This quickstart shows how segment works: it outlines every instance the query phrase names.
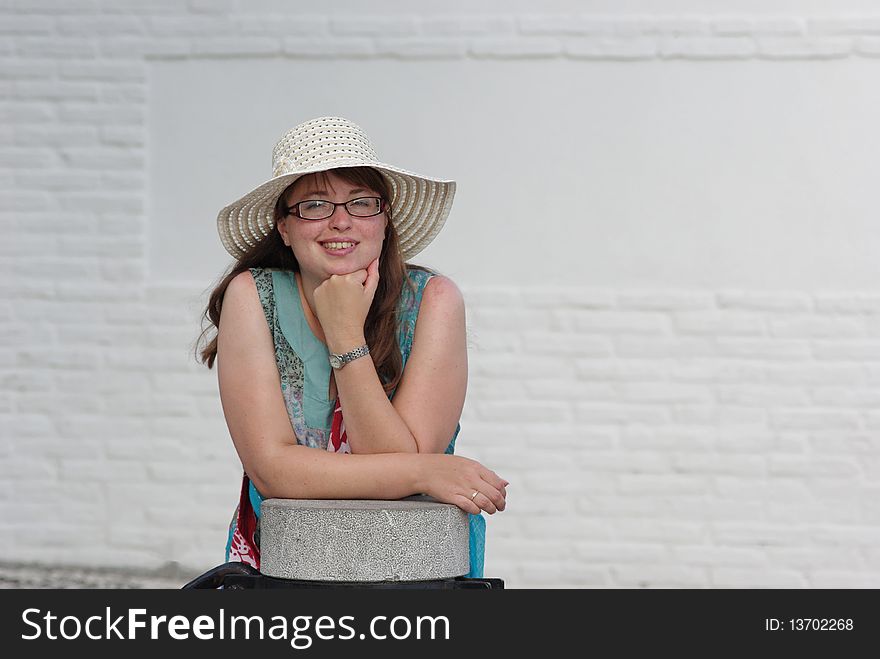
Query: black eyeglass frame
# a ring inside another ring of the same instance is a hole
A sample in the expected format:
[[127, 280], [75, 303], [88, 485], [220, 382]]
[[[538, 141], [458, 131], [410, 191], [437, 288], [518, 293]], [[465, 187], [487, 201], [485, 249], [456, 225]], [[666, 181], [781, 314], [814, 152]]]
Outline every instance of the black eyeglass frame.
[[[349, 215], [353, 217], [364, 218], [373, 217], [382, 213], [387, 209], [387, 203], [385, 199], [381, 197], [359, 197], [348, 201], [337, 203], [326, 200], [316, 199], [303, 200], [285, 208], [285, 216], [292, 215], [303, 221], [319, 221], [330, 218], [335, 212], [338, 206], [344, 206]], [[332, 212], [321, 218], [308, 218], [301, 216], [299, 208], [300, 204], [308, 203], [310, 202], [319, 202], [333, 206]], [[369, 215], [356, 215], [350, 211], [348, 205], [365, 199], [379, 201], [379, 210]]]

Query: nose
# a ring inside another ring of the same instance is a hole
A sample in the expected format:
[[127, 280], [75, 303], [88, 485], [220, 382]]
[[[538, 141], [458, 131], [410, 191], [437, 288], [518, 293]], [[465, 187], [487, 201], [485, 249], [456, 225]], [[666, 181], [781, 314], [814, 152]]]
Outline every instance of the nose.
[[339, 205], [335, 207], [333, 214], [329, 217], [329, 226], [334, 229], [343, 230], [350, 228], [352, 224], [351, 216], [344, 205]]

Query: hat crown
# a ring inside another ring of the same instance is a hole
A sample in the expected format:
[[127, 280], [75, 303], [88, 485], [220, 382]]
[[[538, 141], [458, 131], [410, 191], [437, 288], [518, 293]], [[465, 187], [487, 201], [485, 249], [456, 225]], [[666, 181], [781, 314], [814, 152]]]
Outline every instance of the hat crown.
[[379, 162], [376, 152], [369, 139], [361, 128], [349, 120], [339, 117], [321, 117], [300, 124], [288, 131], [276, 144], [273, 150], [273, 176], [277, 177], [292, 172], [313, 171], [345, 166], [350, 163], [365, 164]]

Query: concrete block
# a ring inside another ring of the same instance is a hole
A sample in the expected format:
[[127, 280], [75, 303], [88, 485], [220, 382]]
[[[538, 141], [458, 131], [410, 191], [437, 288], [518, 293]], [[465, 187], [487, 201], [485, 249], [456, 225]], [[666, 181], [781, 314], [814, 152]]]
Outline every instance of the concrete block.
[[311, 500], [267, 499], [262, 504], [261, 531], [261, 573], [278, 578], [323, 581], [418, 581], [463, 576], [469, 571], [468, 516], [456, 506], [440, 503], [427, 496], [415, 496], [397, 501], [351, 500]]

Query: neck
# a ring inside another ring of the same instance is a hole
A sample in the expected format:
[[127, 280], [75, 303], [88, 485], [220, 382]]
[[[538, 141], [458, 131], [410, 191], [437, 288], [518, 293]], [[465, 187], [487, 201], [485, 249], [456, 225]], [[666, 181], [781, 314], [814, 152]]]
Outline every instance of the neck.
[[303, 309], [308, 323], [316, 337], [326, 344], [326, 339], [322, 328], [315, 313], [314, 290], [323, 282], [318, 279], [314, 279], [307, 274], [301, 271], [294, 273], [300, 290], [301, 296], [305, 303]]

